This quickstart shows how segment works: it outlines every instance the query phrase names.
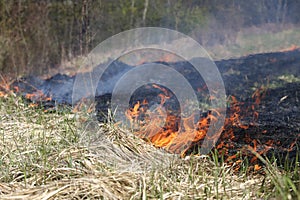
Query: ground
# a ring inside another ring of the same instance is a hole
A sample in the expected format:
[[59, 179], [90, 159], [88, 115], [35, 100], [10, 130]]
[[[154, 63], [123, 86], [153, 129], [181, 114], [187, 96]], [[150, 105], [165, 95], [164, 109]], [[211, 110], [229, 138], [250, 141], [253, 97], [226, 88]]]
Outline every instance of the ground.
[[[88, 129], [84, 130], [78, 129], [78, 123], [84, 123], [89, 116], [85, 113], [73, 112], [69, 106], [58, 106], [54, 109], [45, 111], [44, 107], [37, 106], [12, 92], [4, 94], [0, 99], [0, 199], [131, 199], [300, 199], [300, 193], [298, 149], [300, 107], [299, 106], [299, 50], [286, 53], [263, 54], [234, 60], [220, 61], [216, 63], [222, 73], [228, 95], [236, 96], [245, 108], [255, 102], [256, 98], [252, 99], [253, 94], [261, 95], [259, 104], [255, 105], [255, 110], [258, 114], [258, 118], [253, 122], [254, 110], [249, 111], [241, 121], [246, 125], [250, 125], [249, 129], [236, 128], [236, 138], [228, 140], [236, 145], [247, 145], [247, 140], [243, 141], [247, 134], [253, 140], [248, 144], [254, 148], [253, 141], [256, 140], [258, 150], [269, 140], [273, 141], [272, 145], [279, 151], [287, 152], [285, 148], [291, 147], [293, 162], [288, 159], [283, 162], [277, 162], [277, 160], [254, 151], [249, 153], [250, 161], [255, 156], [259, 164], [252, 164], [247, 157], [241, 157], [233, 162], [229, 160], [224, 160], [217, 150], [206, 156], [194, 154], [184, 157], [172, 154], [157, 148], [127, 131], [117, 127], [110, 121], [103, 123], [96, 122], [92, 124], [94, 132], [94, 140], [87, 143], [85, 139], [90, 133]], [[239, 152], [236, 148], [234, 155]], [[280, 145], [275, 141], [281, 141]]]

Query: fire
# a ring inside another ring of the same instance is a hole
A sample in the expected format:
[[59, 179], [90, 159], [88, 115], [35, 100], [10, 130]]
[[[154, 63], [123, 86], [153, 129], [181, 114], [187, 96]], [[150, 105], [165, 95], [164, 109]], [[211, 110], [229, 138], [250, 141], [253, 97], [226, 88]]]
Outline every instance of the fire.
[[[181, 156], [185, 156], [188, 150], [195, 145], [200, 145], [206, 136], [212, 122], [216, 122], [221, 113], [215, 109], [211, 109], [197, 121], [195, 121], [195, 115], [193, 114], [187, 117], [179, 117], [164, 109], [166, 103], [172, 96], [169, 91], [159, 85], [153, 84], [152, 87], [160, 90], [161, 91], [158, 95], [159, 99], [159, 105], [153, 110], [149, 111], [149, 103], [146, 99], [141, 102], [137, 102], [130, 108], [125, 113], [128, 120], [129, 120], [135, 134], [157, 147], [162, 148], [172, 153], [180, 154]], [[260, 140], [252, 138], [251, 131], [248, 132], [250, 126], [255, 126], [254, 123], [245, 124], [243, 121], [244, 114], [253, 114], [253, 120], [257, 120], [260, 114], [256, 111], [262, 100], [266, 94], [266, 89], [262, 87], [256, 90], [252, 96], [253, 101], [250, 105], [240, 102], [236, 97], [232, 96], [228, 97], [229, 108], [225, 122], [222, 128], [222, 133], [219, 141], [215, 147], [219, 153], [225, 156], [226, 162], [237, 165], [241, 162], [240, 157], [236, 154], [230, 154], [231, 149], [240, 150], [240, 155], [244, 155], [249, 157], [251, 163], [255, 164], [253, 169], [257, 171], [261, 169], [261, 166], [257, 164], [257, 156], [252, 153], [254, 150], [259, 155], [264, 155], [276, 145], [274, 140], [269, 140], [263, 143]], [[241, 147], [237, 147], [236, 142], [240, 140], [246, 143]], [[242, 138], [236, 136], [236, 131], [242, 131]], [[296, 142], [296, 141], [286, 150], [291, 151]], [[266, 134], [268, 130], [262, 130], [260, 134]], [[214, 139], [218, 138], [210, 138]]]
[[16, 95], [13, 93], [14, 92], [10, 90], [10, 84], [7, 78], [3, 77], [0, 73], [0, 97], [2, 97], [6, 98], [8, 95], [9, 94]]
[[262, 167], [257, 164], [254, 165], [254, 170], [257, 171], [261, 169], [261, 168]]
[[237, 100], [236, 97], [232, 96], [230, 97], [231, 113], [230, 115], [227, 119], [226, 117], [225, 125], [230, 125], [238, 127], [243, 129], [247, 129], [248, 127], [247, 125], [243, 125], [242, 121], [241, 123], [241, 117], [242, 119], [240, 112], [241, 114], [241, 107], [242, 103]]
[[293, 43], [290, 47], [280, 50], [280, 52], [294, 51], [295, 50], [299, 48], [300, 47], [294, 44]]
[[45, 95], [41, 90], [38, 90], [34, 93], [27, 93], [25, 96], [25, 98], [30, 100], [33, 101], [51, 101], [52, 99], [52, 98]]
[[6, 97], [7, 94], [1, 91], [0, 92], [0, 97]]
[[[15, 95], [21, 92], [21, 91], [19, 87], [17, 86], [12, 87], [10, 83], [0, 74], [0, 89], [3, 91], [0, 91], [0, 97], [4, 97], [5, 98], [9, 95], [17, 96]], [[25, 94], [25, 98], [33, 102], [29, 103], [28, 107], [33, 108], [38, 107], [37, 101], [41, 101], [45, 102], [53, 100], [51, 99], [53, 98], [49, 97], [39, 90], [38, 90], [34, 93], [27, 93]]]
[[[162, 92], [157, 95], [160, 99], [160, 103], [154, 111], [149, 111], [148, 103], [145, 99], [142, 103], [138, 101], [133, 107], [128, 109], [125, 114], [131, 125], [136, 135], [152, 143], [154, 146], [163, 148], [170, 152], [184, 154], [188, 149], [190, 144], [196, 143], [204, 139], [208, 131], [210, 123], [218, 120], [216, 116], [221, 114], [216, 110], [211, 109], [206, 115], [201, 117], [196, 123], [195, 120], [195, 115], [181, 118], [168, 111], [164, 110], [164, 106], [166, 102], [172, 95], [166, 89], [155, 84], [152, 84], [153, 88], [157, 88]], [[230, 119], [233, 123], [239, 124], [238, 120], [239, 116], [236, 112]]]
[[38, 104], [36, 103], [30, 103], [28, 107], [31, 108], [39, 107], [38, 106]]
[[167, 62], [172, 62], [176, 61], [177, 57], [175, 55], [171, 54], [163, 54], [160, 59], [160, 61]]

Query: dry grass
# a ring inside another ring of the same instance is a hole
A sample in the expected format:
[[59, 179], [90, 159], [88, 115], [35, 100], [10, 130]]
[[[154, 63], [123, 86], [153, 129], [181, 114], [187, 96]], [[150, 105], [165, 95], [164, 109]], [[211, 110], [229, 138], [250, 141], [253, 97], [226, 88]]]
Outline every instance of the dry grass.
[[[126, 131], [120, 130], [110, 123], [104, 124], [95, 123], [93, 129], [85, 129], [81, 131], [77, 131], [75, 116], [67, 108], [50, 113], [46, 113], [41, 109], [28, 107], [21, 98], [9, 96], [0, 99], [0, 199], [251, 199], [277, 197], [277, 191], [272, 181], [272, 176], [256, 175], [244, 173], [235, 173], [232, 167], [206, 156], [194, 156], [183, 158], [169, 154], [150, 145]], [[93, 138], [88, 140], [86, 136], [92, 134]]]

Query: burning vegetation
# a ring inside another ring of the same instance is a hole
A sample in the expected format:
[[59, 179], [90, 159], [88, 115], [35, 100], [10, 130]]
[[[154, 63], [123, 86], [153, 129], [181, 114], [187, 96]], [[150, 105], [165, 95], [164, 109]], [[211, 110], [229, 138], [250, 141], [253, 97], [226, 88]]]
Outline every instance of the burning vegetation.
[[[221, 114], [216, 110], [209, 110], [196, 122], [194, 115], [184, 117], [180, 125], [180, 117], [173, 112], [167, 111], [163, 108], [166, 106], [167, 100], [171, 98], [172, 94], [166, 89], [155, 84], [151, 87], [160, 89], [161, 93], [157, 94], [160, 99], [158, 106], [150, 112], [148, 100], [144, 99], [142, 102], [138, 101], [130, 108], [126, 112], [126, 116], [129, 121], [134, 134], [153, 144], [155, 146], [166, 150], [172, 153], [177, 153], [184, 157], [188, 154], [197, 154], [206, 135], [211, 121], [218, 120], [215, 116]], [[250, 161], [253, 165], [257, 163], [257, 156], [252, 154], [253, 151], [263, 156], [268, 154], [268, 151], [276, 149], [280, 146], [281, 140], [274, 135], [274, 139], [270, 139], [263, 143], [255, 137], [260, 134], [267, 134], [268, 129], [259, 129], [257, 121], [259, 117], [259, 106], [266, 94], [267, 90], [263, 88], [259, 88], [253, 92], [251, 103], [247, 103], [239, 102], [236, 97], [230, 96], [228, 99], [229, 106], [227, 111], [227, 115], [224, 126], [222, 128], [222, 133], [219, 138], [211, 138], [211, 140], [220, 139], [215, 148], [223, 156], [228, 163], [239, 163], [241, 158], [246, 155], [250, 157]], [[280, 150], [288, 153], [297, 151], [295, 145], [298, 144], [298, 136], [294, 135], [294, 142], [292, 138], [292, 142]], [[248, 118], [248, 122], [243, 121], [244, 118]], [[257, 164], [255, 169], [259, 169]], [[240, 145], [242, 141], [244, 144]]]
[[[225, 122], [218, 137], [208, 138], [212, 141], [216, 142], [215, 149], [228, 163], [239, 163], [244, 156], [249, 157], [249, 161], [254, 165], [258, 163], [257, 155], [253, 155], [253, 151], [260, 155], [270, 157], [276, 155], [279, 160], [287, 156], [293, 161], [298, 151], [299, 141], [300, 110], [299, 103], [299, 83], [297, 78], [300, 74], [299, 70], [300, 58], [298, 50], [284, 52], [252, 55], [244, 58], [218, 61], [216, 63], [223, 77], [228, 96]], [[221, 111], [204, 105], [214, 96], [208, 96], [207, 86], [200, 80], [200, 84], [195, 81], [194, 85], [202, 86], [195, 89], [199, 98], [204, 99], [202, 106], [206, 108], [190, 116], [180, 113], [180, 106], [188, 106], [194, 102], [188, 102], [184, 105], [179, 105], [174, 94], [166, 88], [157, 84], [151, 84], [141, 88], [135, 93], [125, 114], [133, 133], [156, 147], [165, 149], [166, 151], [184, 156], [192, 154], [198, 154], [211, 123], [217, 121]], [[70, 104], [71, 94], [74, 77], [59, 74], [49, 79], [45, 80], [30, 77], [19, 80], [2, 88], [0, 95], [4, 96], [8, 91], [21, 94], [30, 101], [29, 107], [43, 106], [47, 109], [54, 107], [58, 104]], [[110, 107], [111, 93], [101, 93], [95, 98], [96, 104], [95, 108], [100, 121], [105, 121], [107, 111]], [[184, 75], [194, 81], [198, 78], [192, 70], [187, 70], [185, 62], [174, 62], [173, 64], [177, 70], [182, 71]], [[293, 71], [293, 82], [289, 82], [283, 75]], [[129, 69], [128, 65], [118, 62], [118, 67]], [[105, 81], [109, 81], [109, 77], [105, 77]], [[196, 114], [201, 114], [197, 119]]]
[[[95, 197], [111, 199], [139, 199], [143, 196], [158, 198], [182, 198], [245, 198], [245, 191], [248, 198], [291, 197], [299, 197], [299, 163], [298, 158], [300, 114], [299, 99], [300, 89], [299, 72], [300, 58], [299, 51], [286, 52], [254, 55], [242, 58], [216, 62], [222, 74], [228, 95], [226, 117], [222, 132], [209, 157], [198, 154], [208, 130], [222, 112], [204, 104], [210, 101], [205, 85], [194, 89], [202, 101], [199, 118], [180, 112], [180, 106], [190, 106], [191, 102], [180, 105], [170, 90], [158, 84], [150, 84], [138, 89], [132, 97], [125, 115], [130, 125], [128, 130], [116, 128], [110, 123], [97, 123], [99, 142], [88, 148], [77, 145], [80, 139], [74, 131], [76, 129], [74, 113], [84, 110], [85, 103], [84, 99], [72, 112], [68, 109], [62, 112], [56, 109], [46, 113], [41, 111], [69, 103], [74, 77], [58, 75], [46, 80], [30, 77], [20, 79], [12, 83], [2, 78], [0, 91], [1, 127], [1, 178], [0, 191], [1, 199], [22, 198], [70, 198]], [[111, 93], [102, 93], [95, 97], [96, 106], [88, 107], [84, 111], [92, 114], [96, 111], [99, 122], [107, 120], [110, 105]], [[177, 69], [185, 69], [186, 62], [175, 62]], [[187, 76], [194, 80], [193, 72], [189, 72]], [[86, 118], [80, 118], [80, 123], [86, 122]], [[118, 63], [126, 68], [126, 64]], [[183, 159], [176, 155], [181, 155]]]

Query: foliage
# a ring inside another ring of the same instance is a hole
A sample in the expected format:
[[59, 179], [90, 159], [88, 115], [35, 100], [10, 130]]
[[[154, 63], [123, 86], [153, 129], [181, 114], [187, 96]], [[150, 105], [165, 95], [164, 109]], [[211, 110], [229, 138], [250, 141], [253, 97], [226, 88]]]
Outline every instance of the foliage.
[[248, 27], [271, 23], [282, 24], [299, 22], [300, 15], [298, 11], [300, 7], [298, 1], [277, 0], [265, 1], [256, 0], [252, 1], [222, 1], [218, 0], [208, 1], [184, 0], [173, 1], [169, 0], [117, 0], [113, 1], [105, 0], [90, 1], [86, 0], [76, 1], [65, 0], [61, 1], [54, 0], [40, 1], [33, 1], [29, 0], [17, 1], [0, 0], [0, 42], [1, 46], [0, 57], [0, 71], [9, 72], [19, 75], [26, 73], [42, 74], [76, 57], [86, 55], [94, 47], [102, 41], [115, 34], [128, 29], [145, 26], [156, 26], [174, 29], [190, 35], [204, 45], [228, 44], [236, 39], [238, 30], [243, 27]]

